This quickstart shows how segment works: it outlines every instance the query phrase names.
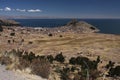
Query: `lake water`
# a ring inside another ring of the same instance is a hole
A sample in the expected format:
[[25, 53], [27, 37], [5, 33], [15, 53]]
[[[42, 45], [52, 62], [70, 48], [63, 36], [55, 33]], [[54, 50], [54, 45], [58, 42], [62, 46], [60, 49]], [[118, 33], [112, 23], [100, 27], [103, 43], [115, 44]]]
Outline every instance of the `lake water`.
[[[85, 21], [95, 26], [99, 29], [100, 29], [100, 32], [103, 33], [116, 34], [120, 34], [120, 19], [79, 19], [79, 21]], [[31, 27], [55, 27], [62, 26], [66, 24], [70, 21], [72, 20], [70, 19], [14, 19], [17, 21], [21, 23], [21, 25]]]

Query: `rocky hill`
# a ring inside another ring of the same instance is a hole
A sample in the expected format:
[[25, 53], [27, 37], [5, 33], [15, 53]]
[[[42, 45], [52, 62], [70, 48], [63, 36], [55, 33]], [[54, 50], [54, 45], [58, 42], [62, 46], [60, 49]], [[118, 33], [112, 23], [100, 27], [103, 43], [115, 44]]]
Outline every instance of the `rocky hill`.
[[79, 33], [92, 33], [101, 31], [94, 26], [84, 21], [78, 21], [74, 19], [75, 20], [73, 20], [69, 22], [64, 26], [52, 28], [49, 28], [46, 30], [46, 34], [47, 32], [51, 33], [55, 33], [66, 32]]
[[94, 26], [84, 21], [78, 21], [74, 19], [75, 20], [70, 21], [65, 27], [69, 27], [69, 29], [82, 32], [84, 33], [91, 32], [98, 32], [100, 30], [98, 29]]
[[5, 26], [20, 26], [20, 23], [17, 22], [13, 20], [10, 20], [0, 19], [0, 25]]

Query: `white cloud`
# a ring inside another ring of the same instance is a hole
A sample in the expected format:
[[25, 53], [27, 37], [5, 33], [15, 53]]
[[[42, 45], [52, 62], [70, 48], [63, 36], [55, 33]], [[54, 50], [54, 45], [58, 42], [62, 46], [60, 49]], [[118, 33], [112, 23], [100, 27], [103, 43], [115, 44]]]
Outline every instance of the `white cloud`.
[[3, 9], [0, 9], [0, 11], [3, 11]]
[[42, 12], [42, 10], [38, 9], [31, 9], [26, 11], [30, 12]]
[[8, 7], [3, 8], [5, 9], [0, 8], [0, 11], [12, 11], [25, 12], [29, 12], [33, 13], [38, 12], [42, 12], [42, 10], [38, 9], [28, 9], [30, 10], [22, 9], [16, 8], [18, 9], [16, 9]]
[[24, 9], [16, 9], [16, 11], [22, 12], [26, 12], [26, 10]]
[[4, 11], [5, 10], [6, 11], [10, 11], [13, 10], [9, 7], [5, 7]]

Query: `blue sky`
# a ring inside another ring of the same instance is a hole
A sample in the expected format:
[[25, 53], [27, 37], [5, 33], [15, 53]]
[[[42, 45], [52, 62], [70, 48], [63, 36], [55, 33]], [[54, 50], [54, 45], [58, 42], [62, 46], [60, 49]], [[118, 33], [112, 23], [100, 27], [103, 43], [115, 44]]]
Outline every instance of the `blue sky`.
[[26, 16], [39, 17], [43, 17], [50, 18], [48, 17], [59, 18], [120, 18], [120, 0], [0, 0], [0, 16]]

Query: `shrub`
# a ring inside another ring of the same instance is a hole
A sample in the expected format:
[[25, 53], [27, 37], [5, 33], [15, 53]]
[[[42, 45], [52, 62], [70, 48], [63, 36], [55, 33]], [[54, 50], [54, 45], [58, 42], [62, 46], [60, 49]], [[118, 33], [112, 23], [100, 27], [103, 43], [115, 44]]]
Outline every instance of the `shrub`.
[[32, 73], [42, 77], [44, 78], [48, 78], [48, 77], [50, 73], [50, 67], [51, 67], [49, 62], [45, 59], [33, 59], [32, 64], [31, 62], [31, 67]]
[[70, 72], [70, 68], [66, 67], [67, 68], [63, 68], [63, 72], [67, 73]]
[[72, 66], [71, 71], [73, 72], [78, 69], [74, 66]]
[[11, 58], [2, 56], [1, 58], [0, 56], [0, 64], [3, 65], [7, 65], [12, 63], [12, 59]]
[[114, 70], [114, 74], [117, 76], [120, 76], [120, 66], [116, 66]]
[[81, 79], [80, 76], [81, 75], [76, 74], [75, 75], [73, 80], [83, 80], [85, 79]]
[[30, 61], [27, 60], [22, 58], [19, 58], [19, 65], [18, 66], [20, 67], [17, 67], [21, 70], [23, 70], [29, 67], [30, 67]]
[[0, 25], [0, 32], [4, 31], [3, 30], [3, 28], [1, 24]]
[[71, 64], [75, 65], [76, 63], [76, 58], [75, 57], [71, 57], [70, 61], [69, 59], [69, 64]]
[[90, 78], [91, 80], [95, 80], [100, 76], [101, 72], [97, 70], [91, 70], [90, 73]]
[[64, 56], [63, 56], [61, 52], [60, 54], [56, 55], [55, 58], [56, 61], [63, 63], [65, 60]]
[[98, 80], [96, 79], [100, 76], [101, 72], [97, 70], [85, 69], [83, 70], [82, 68], [81, 74], [80, 72], [81, 78], [80, 80], [86, 80], [86, 78], [89, 78], [89, 80]]
[[50, 37], [54, 35], [51, 33], [49, 33], [48, 36], [50, 36]]
[[70, 80], [69, 77], [68, 73], [69, 69], [67, 68], [63, 68], [63, 70], [60, 70], [60, 76], [61, 80]]
[[15, 33], [10, 33], [10, 36], [15, 36]]
[[63, 37], [61, 34], [59, 37]]
[[23, 51], [17, 50], [17, 55], [18, 57], [22, 57], [23, 55], [22, 56]]
[[22, 39], [21, 42], [24, 42], [24, 39]]
[[38, 55], [36, 58], [41, 59], [45, 59], [47, 57], [43, 55], [41, 56]]
[[8, 40], [9, 45], [11, 42], [11, 40]]
[[99, 63], [100, 61], [100, 56], [98, 56], [96, 62]]
[[98, 62], [96, 61], [92, 61], [90, 60], [86, 57], [82, 57], [78, 56], [76, 59], [76, 64], [81, 65], [81, 68], [84, 69], [89, 69], [87, 68], [92, 69], [94, 70], [97, 69], [98, 65]]
[[29, 40], [28, 44], [32, 44], [34, 42], [30, 41]]
[[70, 80], [67, 74], [65, 73], [61, 73], [60, 77], [61, 79], [62, 80]]
[[29, 56], [28, 52], [24, 52], [24, 54], [22, 54], [22, 58], [28, 60], [28, 56]]
[[105, 68], [109, 69], [113, 67], [115, 63], [116, 62], [109, 61], [109, 62], [105, 67]]
[[48, 55], [47, 58], [50, 63], [53, 63], [54, 57], [52, 55]]
[[15, 41], [13, 38], [12, 42], [14, 43]]
[[115, 68], [110, 68], [109, 73], [108, 71], [109, 75], [109, 76], [114, 77], [115, 76], [119, 76], [120, 78], [120, 66], [116, 66]]
[[76, 59], [76, 63], [79, 65], [84, 65], [85, 63], [84, 62], [88, 63], [89, 59], [85, 57], [81, 57], [79, 55]]
[[90, 67], [90, 69], [97, 70], [98, 64], [98, 62], [96, 61], [92, 61], [92, 63]]
[[35, 54], [32, 52], [30, 52], [28, 56], [28, 59], [31, 63], [32, 61], [35, 57]]

